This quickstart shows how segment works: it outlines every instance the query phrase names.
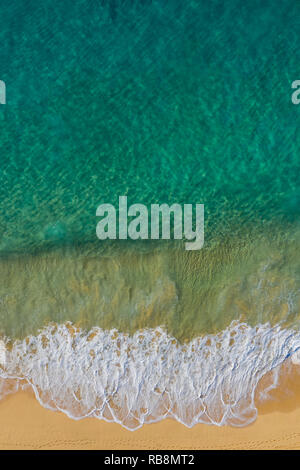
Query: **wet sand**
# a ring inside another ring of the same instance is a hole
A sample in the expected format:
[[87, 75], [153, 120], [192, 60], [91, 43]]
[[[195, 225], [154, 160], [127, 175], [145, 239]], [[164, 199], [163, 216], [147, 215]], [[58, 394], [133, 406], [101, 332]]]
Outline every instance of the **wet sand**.
[[[134, 432], [128, 431], [117, 424], [100, 421], [94, 418], [89, 418], [78, 421], [74, 421], [61, 412], [56, 412], [45, 409], [38, 402], [31, 391], [21, 391], [8, 396], [0, 402], [0, 449], [111, 449], [124, 450], [147, 449], [151, 450], [160, 449], [177, 450], [186, 449], [300, 449], [300, 379], [297, 373], [288, 393], [279, 389], [272, 393], [272, 400], [259, 407], [259, 416], [254, 423], [244, 428], [220, 427], [201, 424], [189, 429], [179, 423], [169, 419], [159, 423], [149, 424]], [[287, 385], [284, 379], [283, 386]]]

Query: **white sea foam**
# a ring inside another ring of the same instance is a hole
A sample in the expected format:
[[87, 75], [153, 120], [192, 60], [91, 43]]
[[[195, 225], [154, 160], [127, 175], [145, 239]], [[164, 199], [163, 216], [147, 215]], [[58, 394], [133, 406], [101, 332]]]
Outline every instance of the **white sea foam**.
[[288, 357], [296, 353], [300, 346], [300, 332], [266, 324], [254, 327], [234, 321], [227, 329], [216, 335], [209, 335], [197, 338], [186, 344], [180, 344], [161, 328], [140, 331], [131, 336], [120, 333], [116, 330], [106, 331], [96, 327], [89, 333], [73, 329], [71, 325], [49, 326], [41, 331], [39, 335], [17, 342], [5, 351], [6, 362], [0, 366], [0, 393], [5, 394], [16, 389], [16, 383], [27, 383], [31, 385], [38, 399], [42, 405], [52, 409], [58, 409], [75, 419], [91, 416], [119, 423], [132, 431], [148, 422], [161, 420], [166, 417], [172, 417], [190, 427], [199, 422], [220, 425], [228, 424], [238, 426], [247, 424], [255, 419], [257, 412], [254, 402], [254, 393], [259, 380], [268, 372], [274, 370]]
[[292, 363], [296, 365], [300, 365], [300, 350], [296, 351], [293, 355], [292, 353], [291, 359]]
[[6, 347], [4, 341], [0, 340], [0, 364], [3, 366], [5, 366], [6, 360]]

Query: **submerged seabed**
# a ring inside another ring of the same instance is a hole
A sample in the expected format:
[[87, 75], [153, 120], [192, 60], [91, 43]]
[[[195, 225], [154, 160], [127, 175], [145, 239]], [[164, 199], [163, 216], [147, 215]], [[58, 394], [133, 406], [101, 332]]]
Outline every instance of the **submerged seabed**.
[[168, 244], [149, 251], [143, 251], [143, 245], [112, 246], [106, 250], [98, 251], [93, 247], [66, 248], [28, 255], [2, 258], [0, 264], [2, 284], [0, 314], [2, 337], [0, 360], [1, 394], [9, 393], [26, 384], [31, 386], [41, 404], [52, 409], [59, 409], [76, 419], [91, 416], [119, 423], [132, 431], [145, 423], [172, 417], [189, 427], [199, 423], [242, 426], [254, 420], [257, 413], [255, 398], [258, 385], [263, 377], [269, 376], [259, 396], [267, 399], [269, 390], [276, 386], [281, 365], [300, 350], [299, 311], [300, 294], [299, 283], [299, 229], [294, 227], [288, 234], [272, 231], [272, 236], [253, 234], [243, 239], [211, 245], [196, 253], [186, 252], [181, 244]]

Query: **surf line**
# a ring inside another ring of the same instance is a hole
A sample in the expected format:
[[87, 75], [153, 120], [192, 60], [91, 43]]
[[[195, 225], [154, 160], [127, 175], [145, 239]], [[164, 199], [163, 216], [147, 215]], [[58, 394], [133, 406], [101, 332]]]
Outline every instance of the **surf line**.
[[[195, 228], [193, 228], [193, 204], [186, 204], [182, 205], [175, 203], [170, 206], [167, 204], [152, 204], [150, 207], [150, 228], [149, 225], [149, 215], [147, 206], [143, 204], [134, 204], [128, 207], [127, 202], [127, 196], [119, 196], [118, 218], [116, 208], [110, 203], [101, 204], [97, 207], [96, 216], [103, 218], [97, 223], [96, 230], [96, 234], [99, 240], [116, 239], [124, 240], [129, 238], [133, 240], [145, 240], [150, 239], [155, 240], [162, 239], [166, 240], [171, 238], [171, 222], [173, 218], [173, 238], [177, 240], [182, 239], [189, 240], [185, 244], [185, 250], [200, 250], [204, 244], [204, 204], [195, 204]], [[128, 223], [128, 217], [132, 218]]]

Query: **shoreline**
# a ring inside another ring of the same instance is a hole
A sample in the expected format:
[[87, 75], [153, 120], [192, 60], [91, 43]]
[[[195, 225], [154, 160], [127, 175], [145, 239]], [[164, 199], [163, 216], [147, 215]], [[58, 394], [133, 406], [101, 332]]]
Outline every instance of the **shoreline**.
[[[300, 449], [300, 375], [296, 373], [297, 376], [288, 392], [281, 387], [272, 391], [270, 400], [259, 406], [259, 413], [255, 422], [243, 428], [224, 426], [220, 427], [204, 424], [199, 424], [189, 429], [177, 421], [170, 419], [166, 419], [157, 423], [147, 424], [135, 431], [128, 431], [119, 424], [102, 421], [95, 418], [86, 418], [76, 421], [71, 419], [61, 412], [48, 410], [41, 406], [31, 390], [19, 391], [4, 398], [0, 403], [0, 450], [16, 449], [41, 450], [71, 449], [126, 450], [192, 450], [247, 449], [251, 450], [262, 449]], [[284, 378], [282, 384], [287, 385], [286, 379], [291, 384], [290, 379]]]

